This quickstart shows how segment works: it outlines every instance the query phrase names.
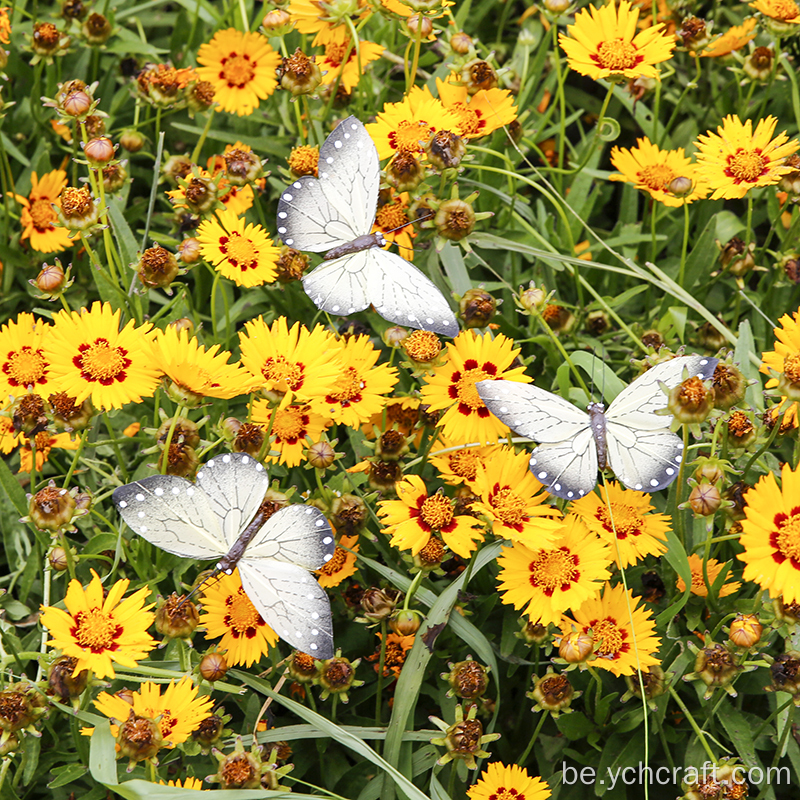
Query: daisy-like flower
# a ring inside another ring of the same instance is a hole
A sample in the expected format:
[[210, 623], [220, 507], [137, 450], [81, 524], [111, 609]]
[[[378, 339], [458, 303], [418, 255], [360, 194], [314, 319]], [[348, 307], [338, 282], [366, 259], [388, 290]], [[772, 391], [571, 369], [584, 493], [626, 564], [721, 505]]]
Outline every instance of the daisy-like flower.
[[[703, 566], [703, 561], [698, 554], [694, 553], [687, 558], [691, 571], [691, 593], [705, 598], [708, 594], [708, 588], [704, 579]], [[724, 565], [713, 558], [709, 558], [707, 564], [708, 586], [713, 586]], [[741, 587], [741, 583], [736, 581], [729, 581], [727, 577], [718, 591], [718, 597], [724, 597], [734, 593]], [[684, 592], [686, 588], [684, 580], [678, 575], [677, 582], [677, 587], [680, 592]]]
[[739, 26], [734, 26], [712, 42], [710, 45], [700, 52], [700, 57], [722, 57], [740, 49], [746, 45], [755, 38], [756, 19], [752, 17], [745, 20], [743, 24]]
[[459, 123], [457, 128], [452, 131], [467, 139], [473, 139], [483, 137], [512, 122], [518, 117], [512, 94], [506, 90], [495, 88], [480, 91], [470, 97], [467, 85], [460, 86], [437, 78], [436, 83], [439, 97], [444, 106], [458, 117]]
[[[106, 716], [119, 722], [125, 722], [132, 709], [136, 716], [157, 720], [162, 737], [163, 746], [172, 747], [187, 740], [197, 726], [211, 714], [213, 702], [210, 697], [198, 696], [198, 688], [188, 676], [178, 681], [171, 681], [166, 687], [162, 696], [160, 685], [149, 682], [143, 683], [138, 691], [130, 693], [130, 701], [103, 691], [94, 702], [95, 707]], [[112, 725], [112, 734], [117, 735], [116, 725]]]
[[[602, 597], [587, 599], [573, 615], [579, 632], [592, 633], [597, 651], [587, 662], [591, 666], [607, 670], [617, 676], [634, 674], [638, 668], [645, 670], [660, 663], [654, 656], [662, 642], [655, 632], [655, 624], [651, 614], [630, 591], [626, 592], [621, 584], [615, 587], [606, 583]], [[574, 632], [573, 621], [565, 617], [561, 624], [561, 631], [566, 636]]]
[[389, 249], [392, 243], [397, 244], [399, 255], [408, 260], [414, 260], [413, 240], [417, 234], [408, 216], [409, 202], [409, 194], [405, 192], [399, 194], [391, 196], [389, 200], [378, 207], [372, 231], [382, 233]]
[[[638, 189], [648, 192], [653, 198], [670, 207], [679, 207], [705, 197], [709, 190], [708, 184], [699, 173], [697, 165], [684, 155], [683, 147], [673, 150], [662, 150], [645, 137], [638, 139], [636, 147], [628, 149], [615, 146], [611, 152], [611, 164], [622, 173], [609, 175], [610, 180], [633, 183]], [[677, 196], [669, 188], [676, 178], [685, 178], [691, 182], [691, 189], [688, 194]]]
[[[398, 677], [406, 660], [408, 653], [412, 647], [415, 639], [415, 635], [404, 636], [391, 632], [387, 634], [384, 655], [384, 664], [383, 677], [391, 676]], [[375, 631], [379, 642], [374, 653], [367, 657], [367, 661], [375, 662], [374, 668], [377, 674], [380, 668], [381, 641], [383, 637], [381, 632]]]
[[122, 599], [130, 583], [127, 579], [117, 581], [104, 597], [103, 586], [97, 573], [92, 569], [93, 579], [85, 590], [77, 580], [70, 581], [65, 598], [66, 611], [52, 606], [42, 607], [40, 622], [52, 635], [47, 644], [78, 660], [73, 675], [87, 668], [98, 678], [115, 677], [113, 663], [126, 667], [134, 667], [157, 643], [146, 631], [156, 616], [150, 611], [151, 605], [144, 605], [150, 590], [145, 586], [126, 599]]
[[500, 334], [493, 338], [470, 331], [463, 331], [451, 342], [447, 344], [447, 360], [440, 366], [435, 368], [432, 375], [426, 376], [427, 385], [421, 388], [422, 402], [428, 404], [431, 411], [446, 410], [439, 423], [446, 438], [454, 444], [471, 443], [494, 443], [509, 432], [509, 428], [490, 413], [478, 394], [475, 383], [482, 380], [501, 379], [525, 383], [532, 382], [521, 367], [510, 367], [520, 351], [513, 348], [513, 341]]
[[172, 383], [175, 394], [183, 399], [190, 405], [195, 405], [207, 397], [227, 399], [252, 391], [255, 387], [254, 378], [238, 363], [228, 364], [231, 354], [227, 351], [220, 352], [220, 344], [215, 344], [207, 350], [199, 344], [196, 337], [190, 337], [186, 329], [179, 330], [171, 325], [164, 330], [157, 329], [156, 334], [152, 341], [152, 351], [155, 364]]
[[783, 34], [794, 31], [793, 26], [800, 24], [800, 8], [794, 0], [757, 0], [748, 4], [765, 16], [777, 34]]
[[219, 647], [226, 652], [226, 660], [229, 666], [242, 665], [249, 667], [267, 653], [270, 647], [278, 641], [278, 636], [263, 619], [243, 589], [237, 568], [231, 575], [220, 574], [215, 581], [202, 590], [203, 611], [198, 622], [206, 627], [206, 637], [211, 638], [222, 637]]
[[341, 345], [321, 324], [310, 330], [298, 322], [288, 329], [286, 317], [280, 316], [269, 327], [261, 317], [245, 322], [245, 330], [239, 333], [242, 365], [260, 382], [262, 388], [272, 396], [281, 396], [281, 407], [285, 406], [296, 400], [310, 405], [319, 414], [325, 406], [324, 398], [342, 370]]
[[378, 507], [378, 514], [385, 527], [384, 533], [392, 536], [391, 544], [402, 550], [410, 550], [414, 556], [426, 546], [432, 535], [441, 538], [452, 551], [463, 558], [468, 558], [475, 549], [484, 532], [476, 519], [468, 515], [456, 516], [452, 500], [440, 493], [430, 494], [421, 478], [415, 475], [409, 475], [396, 485], [398, 500], [382, 501]]
[[194, 790], [204, 790], [204, 785], [202, 781], [193, 777], [186, 777], [183, 781], [179, 780], [169, 780], [166, 784], [162, 781], [158, 781], [160, 785], [165, 785], [178, 788], [182, 788]]
[[546, 800], [552, 795], [549, 786], [539, 777], [531, 777], [525, 769], [515, 764], [506, 766], [499, 762], [492, 762], [485, 768], [480, 777], [467, 791], [468, 800]]
[[[48, 460], [50, 452], [54, 448], [69, 450], [73, 451], [78, 449], [79, 439], [73, 439], [69, 433], [54, 434], [46, 430], [35, 434], [36, 456], [36, 470], [40, 471], [44, 463]], [[19, 441], [22, 445], [20, 452], [20, 472], [30, 473], [33, 462], [31, 442], [29, 438], [22, 435]]]
[[485, 466], [479, 467], [474, 487], [481, 500], [473, 504], [472, 508], [483, 513], [490, 520], [495, 536], [524, 544], [532, 550], [551, 546], [562, 527], [562, 521], [551, 517], [560, 517], [560, 511], [544, 503], [551, 497], [528, 469], [529, 455], [523, 452], [517, 454], [510, 447], [500, 447], [490, 458]]
[[568, 35], [559, 34], [559, 43], [567, 55], [569, 66], [574, 70], [595, 80], [603, 78], [619, 79], [624, 78], [634, 79], [642, 77], [659, 79], [659, 71], [654, 65], [670, 59], [675, 45], [675, 38], [664, 31], [664, 25], [660, 23], [636, 33], [639, 8], [631, 8], [629, 0], [620, 0], [619, 5], [607, 4], [601, 7], [590, 6], [575, 15], [575, 24], [567, 26]]
[[312, 410], [310, 406], [289, 405], [273, 409], [267, 400], [257, 400], [253, 402], [251, 418], [252, 422], [266, 427], [271, 423], [271, 431], [272, 441], [270, 447], [271, 451], [277, 451], [279, 455], [266, 454], [265, 460], [276, 461], [290, 467], [298, 466], [305, 458], [305, 451], [310, 443], [317, 442], [330, 421]]
[[359, 551], [358, 536], [342, 536], [339, 540], [332, 558], [321, 568], [317, 572], [317, 578], [320, 585], [324, 588], [338, 586], [344, 579], [353, 575], [356, 571], [356, 555]]
[[13, 422], [10, 417], [0, 416], [0, 453], [5, 454], [11, 453], [21, 441], [21, 435], [16, 432], [14, 428]]
[[398, 103], [385, 104], [382, 112], [378, 114], [376, 122], [365, 126], [376, 145], [381, 160], [399, 153], [423, 155], [423, 146], [430, 138], [433, 133], [442, 130], [457, 131], [459, 127], [459, 117], [445, 108], [441, 101], [434, 97], [427, 87], [414, 86], [404, 100]]
[[[666, 552], [666, 534], [670, 526], [669, 517], [655, 512], [648, 494], [625, 489], [616, 483], [610, 481], [607, 485], [608, 505], [605, 492], [601, 489], [599, 494], [592, 493], [571, 503], [569, 511], [581, 517], [590, 529], [596, 533], [610, 545], [613, 559], [617, 559], [617, 549], [619, 553], [618, 565], [623, 568], [632, 565], [649, 555], [659, 556]], [[617, 548], [613, 546], [616, 537]]]
[[380, 352], [371, 343], [368, 336], [349, 337], [340, 350], [342, 362], [338, 377], [326, 394], [324, 415], [336, 422], [352, 428], [357, 428], [372, 416], [382, 410], [387, 401], [385, 396], [391, 392], [398, 380], [397, 370], [385, 364], [376, 365]]
[[159, 381], [161, 374], [153, 364], [148, 335], [151, 327], [149, 323], [137, 327], [132, 319], [123, 329], [119, 330], [120, 310], [113, 311], [109, 303], [95, 302], [89, 310], [84, 308], [79, 312], [61, 311], [55, 314], [52, 330], [43, 342], [43, 349], [50, 366], [50, 380], [79, 404], [89, 397], [98, 409], [121, 408], [126, 402], [140, 402], [142, 398], [152, 396]]
[[49, 366], [42, 347], [45, 336], [49, 335], [50, 325], [42, 321], [37, 321], [32, 314], [20, 312], [15, 319], [10, 320], [0, 328], [0, 397], [11, 396], [19, 396], [31, 387], [37, 394], [46, 395], [50, 389]]
[[277, 261], [280, 255], [280, 249], [274, 245], [264, 229], [258, 224], [247, 224], [230, 209], [217, 212], [217, 219], [205, 220], [198, 228], [197, 233], [202, 255], [210, 263], [225, 277], [246, 288], [258, 286], [274, 281], [277, 274]]
[[[337, 79], [346, 92], [351, 92], [358, 84], [361, 77], [365, 72], [367, 65], [379, 59], [383, 53], [384, 47], [375, 43], [367, 41], [359, 41], [359, 53], [354, 47], [350, 49], [350, 39], [346, 38], [344, 42], [332, 41], [326, 43], [324, 56], [318, 62], [323, 72], [322, 83], [328, 85], [335, 83]], [[349, 53], [347, 61], [343, 62], [349, 48]], [[359, 73], [359, 61], [361, 68]]]
[[[286, 9], [290, 15], [296, 29], [302, 34], [317, 34], [312, 42], [313, 46], [326, 45], [331, 42], [342, 43], [350, 36], [343, 16], [332, 13], [329, 5], [321, 0], [291, 0]], [[371, 11], [364, 0], [357, 0], [354, 9], [348, 4], [347, 13], [351, 15], [355, 24], [362, 19], [370, 15]]]
[[[226, 168], [223, 156], [212, 157], [208, 159], [209, 170], [199, 169], [197, 171], [200, 180], [206, 183], [215, 183], [216, 191], [213, 199], [222, 203], [226, 209], [238, 217], [242, 215], [253, 206], [254, 198], [252, 185], [232, 186], [227, 178], [219, 173]], [[187, 195], [187, 186], [179, 185], [176, 189], [166, 191], [166, 194], [173, 206], [178, 210], [188, 210], [186, 199]], [[191, 174], [185, 179], [191, 183], [196, 176]]]
[[743, 575], [744, 579], [756, 582], [773, 597], [782, 596], [785, 603], [800, 602], [800, 509], [798, 503], [800, 488], [800, 468], [794, 470], [786, 463], [782, 468], [780, 488], [772, 472], [761, 478], [756, 485], [745, 494], [745, 518], [742, 522], [743, 532], [739, 540], [744, 550], [737, 557], [746, 564]]
[[276, 68], [281, 64], [280, 54], [274, 51], [265, 36], [251, 32], [243, 32], [230, 28], [216, 33], [210, 42], [200, 46], [196, 59], [201, 66], [197, 68], [198, 77], [211, 83], [215, 89], [215, 99], [221, 110], [241, 116], [248, 116], [258, 107], [259, 102], [272, 94], [277, 84]]
[[443, 480], [447, 483], [454, 486], [464, 484], [474, 491], [480, 467], [485, 467], [490, 457], [499, 450], [497, 445], [468, 446], [452, 445], [444, 436], [440, 436], [431, 450], [429, 458]]
[[737, 116], [728, 115], [717, 129], [718, 133], [709, 132], [698, 136], [698, 152], [697, 159], [699, 171], [713, 191], [711, 199], [731, 199], [744, 197], [750, 189], [778, 183], [783, 175], [792, 171], [792, 167], [784, 165], [785, 159], [800, 148], [800, 144], [784, 132], [772, 139], [778, 120], [771, 115], [759, 121], [753, 133], [751, 120], [741, 121]]
[[782, 398], [782, 405], [789, 399], [793, 401], [800, 400], [800, 308], [792, 316], [785, 314], [779, 320], [779, 327], [772, 329], [776, 338], [775, 350], [762, 353], [762, 365], [759, 371], [770, 376], [766, 384], [767, 390], [779, 386], [782, 394], [786, 393]]
[[62, 170], [53, 170], [42, 175], [40, 180], [36, 172], [31, 173], [31, 190], [28, 198], [15, 195], [16, 200], [22, 205], [21, 221], [23, 228], [20, 240], [28, 239], [32, 248], [38, 252], [47, 253], [60, 252], [73, 245], [68, 230], [58, 225], [57, 215], [52, 205], [60, 206], [60, 195], [67, 182], [66, 172]]
[[609, 567], [612, 557], [608, 547], [598, 536], [594, 535], [578, 517], [570, 514], [555, 537], [551, 538], [549, 545], [535, 550], [517, 541], [510, 547], [504, 547], [497, 561], [501, 571], [498, 576], [499, 588], [504, 594], [501, 602], [524, 610], [531, 622], [543, 625], [558, 624], [565, 611], [579, 608], [584, 601], [597, 595], [610, 576]]
[[387, 400], [386, 408], [375, 414], [363, 424], [361, 430], [367, 438], [376, 438], [376, 431], [388, 430], [393, 428], [408, 437], [417, 427], [419, 420], [419, 412], [420, 400], [416, 397], [394, 397]]

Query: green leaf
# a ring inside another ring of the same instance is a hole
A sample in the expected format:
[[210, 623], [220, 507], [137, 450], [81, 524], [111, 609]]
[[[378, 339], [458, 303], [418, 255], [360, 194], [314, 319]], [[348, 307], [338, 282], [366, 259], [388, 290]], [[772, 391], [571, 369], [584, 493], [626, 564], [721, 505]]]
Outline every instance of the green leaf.
[[89, 769], [92, 776], [96, 781], [110, 788], [115, 788], [118, 783], [116, 754], [115, 749], [115, 739], [112, 734], [109, 720], [104, 720], [104, 724], [100, 723], [95, 725], [90, 744]]
[[73, 763], [60, 767], [55, 767], [50, 771], [57, 776], [51, 782], [47, 784], [48, 788], [53, 789], [65, 786], [80, 779], [86, 774], [87, 768], [80, 764]]
[[472, 283], [469, 277], [460, 248], [447, 242], [438, 256], [443, 266], [451, 287], [456, 294], [462, 295], [472, 287]]
[[302, 705], [275, 692], [266, 682], [251, 675], [237, 670], [232, 670], [230, 674], [257, 691], [271, 698], [299, 717], [344, 746], [378, 766], [399, 786], [410, 800], [428, 800], [424, 794], [393, 766], [378, 754], [365, 742], [340, 726]]
[[28, 503], [25, 492], [15, 476], [11, 472], [5, 460], [0, 460], [0, 484], [5, 494], [12, 502], [17, 512], [20, 516], [26, 516], [28, 512]]
[[755, 750], [754, 742], [752, 736], [753, 730], [752, 719], [748, 719], [733, 704], [723, 702], [719, 707], [717, 713], [720, 721], [741, 760], [747, 768], [761, 765]]
[[576, 741], [582, 739], [594, 730], [594, 725], [581, 711], [573, 711], [572, 713], [566, 714], [562, 714], [554, 720], [560, 732], [568, 739], [572, 741]]
[[138, 256], [138, 244], [122, 211], [118, 206], [113, 198], [108, 198], [108, 209], [113, 231], [119, 248], [121, 257], [124, 265], [128, 267], [136, 263]]
[[682, 609], [691, 596], [691, 570], [686, 553], [682, 545], [672, 530], [667, 530], [666, 534], [668, 547], [664, 557], [675, 571], [683, 580], [685, 584], [685, 590], [682, 596], [675, 601], [666, 609], [659, 614], [656, 619], [656, 627], [662, 628]]

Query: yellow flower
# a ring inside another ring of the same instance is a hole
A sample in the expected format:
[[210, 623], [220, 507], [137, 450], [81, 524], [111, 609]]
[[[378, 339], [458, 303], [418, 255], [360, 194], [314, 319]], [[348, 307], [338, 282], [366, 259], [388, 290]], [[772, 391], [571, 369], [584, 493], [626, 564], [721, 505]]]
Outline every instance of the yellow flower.
[[344, 579], [353, 575], [356, 571], [356, 555], [359, 551], [358, 536], [342, 536], [337, 545], [332, 558], [321, 568], [317, 572], [317, 578], [320, 585], [324, 588], [338, 586]]
[[49, 363], [42, 348], [45, 337], [50, 335], [51, 325], [41, 320], [36, 320], [31, 313], [22, 312], [0, 328], [0, 401], [9, 395], [17, 397], [25, 393], [28, 388], [45, 397], [51, 389]]
[[180, 788], [195, 790], [203, 790], [203, 782], [193, 777], [186, 777], [182, 783], [180, 780], [169, 780], [166, 784], [162, 781], [158, 781], [160, 785], [164, 785]]
[[769, 116], [759, 121], [754, 133], [751, 120], [742, 121], [734, 115], [728, 115], [717, 129], [717, 134], [711, 132], [698, 136], [698, 151], [697, 159], [699, 171], [713, 190], [712, 199], [725, 199], [742, 198], [752, 188], [777, 184], [783, 175], [792, 171], [792, 167], [784, 165], [784, 160], [800, 147], [800, 143], [788, 137], [785, 132], [772, 139], [777, 122], [775, 117]]
[[[759, 371], [770, 376], [766, 384], [766, 388], [770, 389], [781, 386], [783, 390], [792, 394], [791, 399], [795, 401], [800, 399], [800, 308], [792, 316], [785, 314], [779, 320], [780, 327], [772, 329], [777, 340], [774, 345], [775, 350], [762, 353], [762, 364]], [[782, 400], [782, 405], [788, 400], [789, 396], [783, 395]]]
[[653, 65], [670, 59], [675, 45], [675, 38], [665, 33], [663, 24], [659, 23], [636, 34], [636, 25], [639, 14], [639, 8], [632, 9], [629, 0], [620, 0], [619, 5], [609, 3], [599, 8], [591, 6], [575, 15], [575, 24], [567, 26], [569, 36], [559, 33], [559, 43], [567, 55], [569, 66], [574, 70], [595, 80], [603, 78], [659, 78], [659, 70]]
[[21, 434], [17, 434], [14, 428], [12, 420], [8, 417], [0, 416], [0, 453], [5, 454], [11, 453], [20, 442], [21, 438]]
[[237, 568], [230, 576], [222, 573], [202, 590], [203, 610], [199, 623], [206, 626], [206, 637], [211, 638], [222, 637], [219, 647], [226, 652], [226, 660], [229, 666], [242, 665], [249, 667], [267, 653], [270, 647], [278, 641], [278, 636], [263, 619], [243, 589]]
[[196, 59], [201, 66], [197, 70], [198, 77], [211, 83], [215, 89], [215, 101], [220, 104], [220, 110], [248, 117], [258, 107], [260, 100], [265, 99], [272, 94], [277, 84], [276, 68], [281, 64], [281, 56], [273, 50], [266, 37], [258, 33], [237, 31], [234, 27], [216, 33], [210, 42], [200, 46]]
[[[305, 34], [313, 33], [317, 34], [312, 43], [314, 46], [323, 45], [333, 42], [343, 43], [350, 33], [343, 15], [336, 15], [330, 5], [322, 0], [291, 0], [286, 9], [299, 32]], [[347, 3], [346, 12], [353, 20], [356, 25], [372, 13], [365, 0], [356, 0], [354, 9]]]
[[338, 379], [331, 385], [325, 397], [325, 409], [322, 413], [335, 422], [340, 423], [352, 428], [358, 428], [386, 405], [387, 400], [385, 396], [391, 392], [398, 380], [397, 370], [385, 364], [375, 366], [381, 353], [371, 343], [368, 336], [353, 336], [345, 342], [340, 351], [342, 363]]
[[513, 348], [513, 341], [501, 334], [493, 338], [487, 335], [479, 335], [472, 331], [462, 331], [447, 347], [447, 360], [426, 377], [427, 384], [421, 388], [422, 401], [430, 406], [431, 411], [446, 410], [439, 423], [446, 438], [454, 444], [479, 443], [493, 443], [509, 433], [509, 428], [492, 415], [478, 395], [475, 383], [482, 380], [499, 379], [530, 383], [531, 379], [524, 372], [524, 367], [510, 367], [520, 351]]
[[[632, 183], [639, 189], [647, 192], [655, 199], [670, 207], [679, 207], [705, 197], [709, 190], [707, 182], [700, 175], [697, 166], [690, 158], [685, 157], [683, 148], [672, 150], [662, 150], [644, 137], [637, 140], [637, 146], [631, 149], [614, 147], [611, 152], [611, 163], [623, 174], [613, 174], [609, 176], [611, 181], [623, 181]], [[670, 184], [677, 178], [685, 178], [691, 181], [691, 191], [686, 196], [677, 196], [670, 191]]]
[[217, 219], [209, 219], [201, 223], [197, 230], [197, 236], [203, 257], [210, 263], [225, 277], [246, 288], [251, 288], [275, 281], [277, 273], [277, 261], [280, 255], [280, 249], [274, 245], [271, 239], [260, 225], [248, 224], [229, 208], [217, 213]]
[[[581, 517], [590, 529], [601, 537], [611, 546], [612, 556], [622, 568], [635, 564], [648, 555], [659, 556], [666, 552], [666, 534], [670, 525], [669, 517], [655, 513], [648, 494], [624, 489], [618, 483], [608, 482], [607, 487], [608, 506], [605, 492], [601, 487], [599, 494], [593, 493], [571, 503], [569, 511]], [[615, 537], [618, 544], [614, 548]]]
[[221, 345], [215, 344], [207, 350], [199, 344], [196, 337], [190, 337], [186, 329], [178, 330], [170, 324], [164, 331], [157, 329], [151, 345], [155, 364], [177, 387], [181, 392], [196, 396], [198, 401], [205, 397], [228, 399], [250, 392], [255, 388], [255, 382], [251, 375], [237, 363], [229, 364], [230, 353], [226, 351], [219, 352]]
[[365, 126], [376, 146], [381, 160], [399, 153], [422, 155], [424, 145], [434, 133], [441, 130], [457, 131], [459, 127], [459, 117], [445, 108], [441, 101], [434, 97], [427, 87], [414, 86], [404, 100], [398, 103], [385, 104], [382, 112], [378, 114], [376, 122]]
[[[79, 445], [79, 439], [73, 439], [69, 433], [55, 434], [46, 430], [35, 434], [36, 456], [36, 470], [39, 471], [48, 459], [51, 449], [55, 448], [76, 451]], [[20, 441], [22, 445], [20, 452], [20, 472], [30, 473], [33, 462], [31, 442], [29, 438], [21, 435]]]
[[28, 239], [33, 250], [44, 253], [58, 253], [73, 245], [68, 231], [57, 224], [57, 216], [52, 205], [60, 206], [60, 195], [67, 182], [66, 172], [62, 170], [55, 170], [45, 173], [40, 180], [35, 170], [31, 175], [31, 189], [28, 199], [19, 195], [13, 195], [22, 206], [21, 221], [23, 228], [20, 240]]
[[531, 777], [525, 769], [515, 764], [506, 766], [499, 762], [493, 762], [488, 764], [478, 780], [467, 790], [468, 800], [546, 800], [551, 796], [551, 792], [547, 784], [539, 777]]
[[[384, 47], [375, 43], [367, 41], [360, 41], [358, 53], [355, 47], [350, 48], [350, 38], [341, 43], [334, 41], [326, 43], [324, 56], [320, 62], [320, 66], [323, 71], [322, 84], [327, 85], [334, 84], [337, 80], [346, 92], [351, 92], [357, 85], [368, 64], [379, 59], [383, 53]], [[349, 49], [349, 54], [346, 62], [342, 62]], [[361, 68], [359, 73], [359, 63]]]
[[[701, 597], [707, 597], [709, 587], [713, 586], [724, 565], [713, 558], [709, 558], [706, 565], [708, 579], [708, 588], [705, 582], [703, 567], [703, 561], [698, 554], [693, 553], [687, 558], [691, 571], [691, 593]], [[721, 598], [734, 593], [741, 587], [741, 583], [736, 581], [729, 582], [727, 578], [719, 589], [717, 596]], [[679, 592], [684, 592], [686, 588], [684, 580], [679, 575], [676, 582]]]
[[70, 581], [64, 601], [67, 611], [52, 606], [42, 607], [40, 622], [52, 635], [47, 644], [60, 650], [63, 654], [78, 659], [73, 674], [85, 669], [91, 670], [97, 678], [115, 677], [113, 663], [126, 667], [133, 667], [157, 644], [147, 631], [155, 616], [144, 603], [151, 589], [142, 588], [126, 599], [122, 599], [130, 583], [127, 579], [117, 581], [104, 597], [103, 586], [97, 573], [92, 569], [93, 579], [85, 590], [77, 580]]
[[800, 8], [794, 0], [755, 0], [755, 2], [748, 3], [750, 7], [755, 9], [760, 12], [765, 16], [773, 20], [790, 25], [795, 25], [800, 24]]
[[445, 436], [440, 435], [430, 453], [430, 460], [443, 480], [450, 485], [464, 484], [474, 491], [479, 469], [486, 466], [489, 458], [498, 450], [498, 445], [468, 446], [451, 445]]
[[44, 353], [50, 364], [50, 380], [62, 391], [73, 397], [78, 405], [89, 397], [96, 407], [103, 410], [120, 407], [129, 402], [140, 402], [142, 398], [153, 396], [161, 374], [153, 363], [148, 337], [151, 325], [147, 323], [137, 328], [133, 319], [119, 331], [120, 310], [113, 311], [109, 303], [95, 302], [90, 309], [83, 308], [80, 313], [63, 310], [55, 314], [53, 328], [43, 345]]
[[454, 132], [467, 139], [480, 138], [514, 121], [517, 117], [517, 110], [510, 91], [496, 88], [480, 91], [470, 97], [467, 86], [460, 86], [437, 78], [436, 83], [439, 97], [444, 106], [458, 117], [459, 123]]
[[407, 192], [396, 194], [390, 191], [388, 199], [380, 204], [377, 210], [372, 232], [381, 232], [387, 244], [385, 249], [390, 249], [393, 242], [397, 246], [399, 255], [410, 261], [414, 259], [413, 241], [417, 234], [408, 216], [409, 202], [410, 197]]
[[244, 331], [239, 333], [241, 359], [244, 366], [259, 382], [264, 391], [271, 395], [281, 397], [281, 408], [296, 400], [305, 403], [320, 414], [326, 406], [325, 397], [342, 370], [341, 345], [321, 324], [310, 330], [298, 322], [288, 329], [286, 317], [280, 316], [269, 327], [261, 317], [246, 322]]
[[483, 533], [479, 522], [473, 517], [466, 515], [456, 516], [452, 501], [441, 493], [429, 494], [421, 478], [415, 475], [409, 475], [396, 485], [398, 500], [382, 501], [378, 507], [378, 515], [385, 526], [384, 533], [392, 536], [391, 544], [402, 550], [410, 550], [414, 556], [427, 545], [432, 535], [439, 536], [452, 551], [464, 558], [468, 558], [475, 549]]
[[265, 461], [277, 461], [291, 468], [298, 465], [305, 459], [305, 451], [310, 443], [319, 441], [321, 435], [330, 422], [307, 406], [287, 405], [274, 410], [266, 400], [255, 400], [253, 404], [251, 418], [254, 423], [267, 427], [271, 424], [271, 434], [272, 438], [270, 449], [279, 453], [279, 455], [266, 454]]
[[[121, 722], [127, 720], [132, 709], [136, 716], [158, 720], [164, 746], [172, 747], [187, 740], [195, 728], [212, 713], [213, 702], [210, 697], [202, 696], [198, 697], [198, 688], [188, 676], [178, 681], [171, 681], [167, 686], [162, 696], [160, 685], [149, 682], [143, 683], [138, 691], [131, 693], [131, 702], [118, 696], [103, 691], [94, 702], [97, 709], [106, 716]], [[116, 736], [117, 732], [114, 725], [111, 732]]]
[[743, 575], [744, 579], [755, 582], [773, 598], [782, 596], [785, 603], [795, 603], [800, 601], [800, 511], [797, 506], [800, 495], [800, 469], [792, 470], [788, 464], [783, 465], [780, 488], [772, 472], [762, 477], [755, 486], [745, 494], [745, 518], [742, 522], [743, 533], [738, 541], [745, 550], [737, 557], [746, 564]]
[[747, 18], [741, 26], [733, 26], [718, 38], [712, 41], [710, 45], [700, 52], [700, 57], [719, 57], [726, 56], [735, 51], [743, 47], [755, 38], [756, 18]]
[[[635, 674], [637, 669], [645, 670], [660, 663], [654, 655], [660, 649], [661, 641], [655, 634], [655, 624], [649, 611], [640, 606], [640, 601], [621, 585], [614, 587], [607, 583], [601, 598], [592, 598], [583, 603], [579, 609], [573, 613], [579, 632], [591, 633], [597, 650], [587, 663], [593, 667], [607, 670], [618, 676]], [[561, 630], [565, 637], [573, 633], [573, 622], [566, 617], [562, 621]]]
[[544, 503], [551, 497], [528, 469], [529, 456], [526, 452], [516, 453], [509, 447], [502, 447], [495, 451], [485, 465], [479, 467], [473, 489], [480, 497], [480, 501], [473, 504], [472, 508], [483, 513], [490, 521], [495, 536], [524, 544], [532, 551], [551, 546], [563, 527], [561, 520], [547, 517], [560, 517], [559, 510]]
[[597, 595], [610, 576], [609, 569], [612, 559], [611, 550], [577, 516], [569, 515], [555, 537], [541, 549], [530, 547], [516, 540], [511, 547], [504, 547], [498, 559], [500, 570], [498, 580], [503, 602], [518, 610], [523, 608], [531, 623], [558, 624], [565, 611], [579, 608], [583, 602]]

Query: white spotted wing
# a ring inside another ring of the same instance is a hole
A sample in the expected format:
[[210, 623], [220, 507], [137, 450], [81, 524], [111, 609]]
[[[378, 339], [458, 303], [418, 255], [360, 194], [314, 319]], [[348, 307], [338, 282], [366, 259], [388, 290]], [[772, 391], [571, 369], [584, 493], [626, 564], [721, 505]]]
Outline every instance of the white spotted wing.
[[[131, 529], [153, 544], [175, 555], [201, 560], [222, 559], [254, 517], [269, 486], [267, 471], [254, 459], [244, 454], [225, 454], [208, 461], [198, 472], [196, 484], [175, 476], [157, 475], [115, 489], [112, 500]], [[257, 532], [237, 562], [244, 589], [264, 620], [290, 645], [322, 659], [329, 658], [334, 654], [330, 605], [327, 595], [308, 571], [322, 567], [333, 555], [335, 544], [330, 525], [318, 509], [302, 505], [290, 505], [273, 514]]]
[[[661, 387], [673, 388], [687, 377], [697, 376], [704, 380], [713, 375], [718, 360], [697, 356], [682, 356], [654, 366], [619, 393], [605, 413], [605, 448], [608, 464], [619, 481], [631, 489], [650, 492], [665, 488], [676, 478], [682, 457], [683, 441], [669, 430], [672, 417], [654, 413], [667, 407], [667, 398]], [[517, 433], [540, 444], [531, 452], [530, 471], [556, 496], [568, 499], [583, 497], [597, 485], [598, 446], [589, 415], [558, 396], [534, 386], [508, 381], [482, 381], [475, 384], [480, 396], [491, 412]], [[602, 415], [602, 404], [596, 407]]]
[[[278, 233], [285, 245], [301, 250], [321, 252], [349, 244], [360, 237], [370, 234], [375, 219], [380, 183], [380, 169], [377, 150], [368, 133], [359, 120], [351, 116], [338, 125], [320, 148], [318, 178], [304, 176], [295, 181], [282, 192], [278, 207]], [[374, 242], [356, 251], [325, 261], [303, 279], [304, 289], [317, 307], [331, 314], [348, 315], [365, 309], [371, 304], [384, 319], [397, 324], [454, 337], [458, 331], [458, 323], [446, 299], [432, 281], [415, 266], [398, 255], [382, 249]]]

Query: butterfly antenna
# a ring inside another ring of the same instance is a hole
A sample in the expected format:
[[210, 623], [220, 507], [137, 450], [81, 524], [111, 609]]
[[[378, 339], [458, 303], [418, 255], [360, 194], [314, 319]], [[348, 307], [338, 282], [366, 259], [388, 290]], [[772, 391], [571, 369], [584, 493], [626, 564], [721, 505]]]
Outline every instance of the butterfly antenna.
[[184, 604], [188, 602], [203, 588], [209, 588], [214, 585], [212, 582], [218, 582], [222, 573], [221, 570], [216, 569], [212, 571], [204, 573], [202, 573], [204, 576], [200, 582], [196, 584], [192, 590], [188, 594], [184, 596], [176, 607], [176, 610], [180, 609]]

